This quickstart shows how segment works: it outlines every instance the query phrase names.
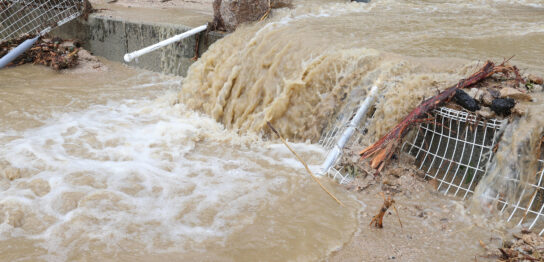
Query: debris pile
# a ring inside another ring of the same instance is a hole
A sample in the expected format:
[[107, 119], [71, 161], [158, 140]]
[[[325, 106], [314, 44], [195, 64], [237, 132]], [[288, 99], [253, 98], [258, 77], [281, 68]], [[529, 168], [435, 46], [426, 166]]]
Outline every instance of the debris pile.
[[480, 245], [486, 250], [486, 254], [480, 257], [491, 259], [496, 259], [500, 261], [544, 261], [544, 238], [533, 232], [526, 230], [521, 230], [521, 232], [512, 234], [513, 238], [502, 242], [499, 248], [494, 248], [492, 243], [487, 244], [480, 240]]
[[[14, 66], [31, 63], [34, 64], [39, 64], [47, 66], [57, 70], [72, 68], [78, 65], [78, 53], [80, 49], [80, 44], [76, 41], [66, 41], [56, 37], [54, 38], [42, 38], [37, 41], [32, 48], [28, 50], [10, 64], [10, 66]], [[26, 35], [25, 36], [0, 43], [0, 57], [4, 56], [11, 50], [26, 40], [33, 36]]]
[[543, 78], [531, 74], [521, 76], [514, 66], [511, 74], [494, 74], [469, 89], [458, 89], [455, 95], [455, 99], [446, 105], [447, 107], [459, 110], [465, 109], [474, 113], [480, 117], [487, 119], [494, 118], [501, 118], [509, 116], [512, 114], [517, 115], [522, 115], [527, 112], [523, 103], [533, 101], [531, 93], [542, 92], [543, 88]]
[[[396, 125], [392, 130], [372, 145], [359, 152], [361, 159], [372, 158], [370, 162], [371, 167], [377, 170], [377, 176], [398, 149], [404, 137], [417, 123], [433, 120], [432, 111], [440, 107], [444, 106], [460, 110], [465, 109], [471, 111], [477, 111], [484, 118], [492, 118], [496, 115], [507, 116], [514, 112], [522, 115], [525, 111], [520, 102], [533, 100], [528, 91], [534, 92], [543, 89], [538, 83], [542, 83], [542, 79], [535, 76], [523, 78], [516, 66], [509, 65], [506, 61], [498, 65], [488, 60], [480, 69], [466, 79], [462, 79], [456, 84], [444, 90], [438, 94], [425, 100]], [[515, 108], [519, 102], [521, 106]], [[487, 112], [484, 117], [482, 112]], [[469, 90], [470, 94], [463, 90]]]

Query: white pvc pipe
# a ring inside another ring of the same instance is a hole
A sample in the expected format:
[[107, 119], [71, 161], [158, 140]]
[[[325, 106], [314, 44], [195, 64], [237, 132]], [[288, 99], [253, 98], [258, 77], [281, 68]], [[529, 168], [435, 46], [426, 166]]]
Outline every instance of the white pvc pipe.
[[160, 42], [144, 48], [124, 55], [124, 61], [129, 62], [136, 58], [148, 53], [152, 52], [165, 46], [179, 41], [183, 39], [191, 36], [201, 32], [207, 29], [207, 25], [204, 25], [197, 27], [190, 30], [181, 34], [177, 35], [167, 39]]
[[34, 43], [38, 40], [40, 36], [37, 36], [37, 37], [30, 39], [25, 40], [25, 41], [15, 48], [13, 49], [8, 53], [4, 56], [0, 58], [0, 69], [4, 68], [6, 66], [26, 51], [32, 47]]
[[347, 129], [343, 133], [327, 156], [326, 160], [324, 162], [321, 166], [321, 170], [320, 175], [326, 174], [329, 170], [335, 163], [340, 155], [345, 145], [349, 140], [362, 119], [366, 114], [371, 105], [373, 104], [378, 88], [377, 86], [373, 86], [369, 94], [361, 105], [357, 111], [355, 115], [350, 122]]

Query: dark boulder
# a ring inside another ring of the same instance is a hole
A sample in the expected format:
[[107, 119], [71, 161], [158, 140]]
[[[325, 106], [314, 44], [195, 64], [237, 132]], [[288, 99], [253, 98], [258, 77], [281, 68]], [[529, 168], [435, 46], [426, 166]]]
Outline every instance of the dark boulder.
[[516, 104], [515, 100], [511, 98], [498, 98], [493, 100], [491, 105], [490, 107], [493, 111], [499, 115], [501, 115], [506, 116], [511, 114], [511, 110]]
[[477, 101], [461, 89], [457, 89], [454, 97], [457, 104], [468, 110], [473, 112], [478, 110], [481, 108], [480, 107]]

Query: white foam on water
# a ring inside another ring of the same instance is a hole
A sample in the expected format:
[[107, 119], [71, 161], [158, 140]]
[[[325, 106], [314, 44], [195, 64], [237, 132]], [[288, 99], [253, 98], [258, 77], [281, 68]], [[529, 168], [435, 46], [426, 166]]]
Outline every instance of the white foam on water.
[[[200, 243], [212, 239], [216, 242], [224, 241], [229, 234], [254, 221], [257, 212], [246, 212], [250, 210], [257, 210], [265, 203], [273, 203], [279, 196], [276, 192], [288, 192], [293, 190], [289, 184], [306, 178], [292, 170], [301, 170], [301, 164], [293, 159], [290, 152], [280, 144], [270, 145], [251, 136], [238, 136], [210, 118], [188, 110], [181, 104], [174, 104], [170, 94], [156, 100], [127, 100], [92, 106], [82, 111], [55, 114], [40, 127], [22, 132], [7, 131], [0, 133], [0, 141], [7, 141], [0, 151], [1, 180], [5, 190], [0, 191], [0, 240], [19, 236], [39, 240], [46, 240], [43, 244], [55, 258], [64, 257], [70, 249], [91, 249], [92, 244], [98, 242], [114, 250], [124, 242], [133, 241], [157, 252], [182, 249], [203, 251]], [[317, 145], [295, 144], [296, 150], [312, 159], [320, 158], [324, 152]]]
[[513, 5], [515, 6], [519, 5], [524, 6], [538, 8], [544, 8], [544, 1], [540, 0], [493, 0], [493, 2], [503, 4]]

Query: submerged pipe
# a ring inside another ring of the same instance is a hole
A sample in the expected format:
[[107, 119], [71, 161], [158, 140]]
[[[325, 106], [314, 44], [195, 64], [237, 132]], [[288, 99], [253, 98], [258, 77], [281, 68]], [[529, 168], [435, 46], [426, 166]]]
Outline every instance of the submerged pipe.
[[357, 111], [355, 115], [350, 122], [347, 129], [343, 133], [327, 156], [326, 160], [324, 162], [321, 167], [320, 175], [325, 175], [338, 159], [345, 145], [349, 140], [362, 119], [366, 114], [368, 110], [371, 106], [377, 93], [378, 88], [375, 84], [372, 88], [369, 94], [361, 105]]
[[162, 41], [152, 45], [144, 48], [124, 55], [124, 61], [129, 62], [136, 58], [148, 53], [152, 52], [165, 46], [179, 41], [183, 39], [191, 36], [201, 32], [207, 29], [207, 25], [204, 25], [197, 27], [190, 30], [181, 34], [177, 35]]
[[4, 68], [5, 67], [11, 62], [21, 55], [23, 53], [33, 46], [34, 43], [38, 40], [40, 36], [30, 39], [28, 39], [12, 50], [7, 54], [1, 58], [0, 59], [0, 69]]

